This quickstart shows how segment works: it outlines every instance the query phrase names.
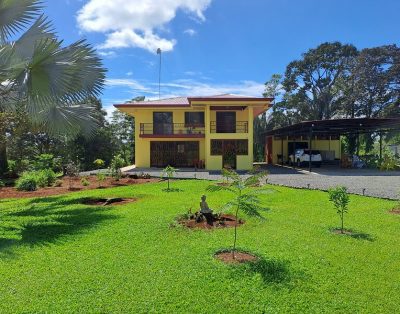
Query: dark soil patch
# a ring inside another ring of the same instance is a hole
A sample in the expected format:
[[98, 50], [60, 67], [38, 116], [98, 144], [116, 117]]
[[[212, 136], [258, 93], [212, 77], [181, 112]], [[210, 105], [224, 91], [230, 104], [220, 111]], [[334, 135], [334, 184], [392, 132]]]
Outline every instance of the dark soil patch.
[[25, 191], [19, 191], [12, 187], [8, 187], [0, 188], [0, 199], [5, 198], [24, 198], [43, 197], [55, 195], [60, 195], [69, 193], [77, 191], [89, 190], [101, 188], [101, 189], [114, 187], [148, 183], [153, 182], [159, 182], [160, 180], [155, 178], [147, 179], [137, 178], [139, 179], [126, 178], [122, 178], [118, 181], [115, 181], [112, 177], [107, 177], [105, 181], [101, 183], [100, 188], [96, 176], [88, 176], [84, 177], [89, 181], [89, 186], [83, 186], [81, 183], [81, 177], [75, 178], [71, 181], [72, 185], [70, 188], [70, 179], [66, 177], [61, 178], [62, 182], [61, 186], [56, 187], [52, 187], [40, 188], [36, 191], [27, 192]]
[[128, 203], [132, 203], [138, 200], [135, 198], [91, 198], [89, 199], [84, 199], [80, 202], [85, 205], [102, 206], [106, 206], [123, 205]]
[[392, 209], [389, 213], [396, 215], [400, 215], [400, 208], [396, 208]]
[[232, 251], [226, 251], [224, 252], [220, 252], [216, 254], [215, 253], [215, 258], [227, 264], [237, 264], [251, 262], [255, 262], [259, 260], [260, 259], [256, 256], [249, 253], [245, 252], [236, 251], [233, 257]]
[[[212, 222], [208, 222], [205, 220], [200, 222], [193, 218], [187, 219], [179, 219], [178, 222], [185, 227], [194, 229], [195, 228], [204, 229], [219, 228], [223, 228], [234, 227], [236, 222], [235, 216], [233, 215], [224, 214], [222, 215], [215, 215]], [[243, 224], [244, 224], [244, 220], [238, 219], [237, 225], [239, 226]]]
[[350, 230], [348, 230], [344, 229], [342, 233], [342, 230], [338, 229], [333, 229], [332, 231], [333, 233], [341, 235], [341, 234], [344, 235], [353, 235], [354, 233]]

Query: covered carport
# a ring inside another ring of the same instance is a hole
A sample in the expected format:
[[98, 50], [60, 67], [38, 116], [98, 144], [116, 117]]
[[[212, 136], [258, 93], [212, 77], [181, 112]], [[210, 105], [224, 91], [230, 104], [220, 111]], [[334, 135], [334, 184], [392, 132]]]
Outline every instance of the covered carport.
[[[307, 149], [313, 150], [314, 144], [323, 139], [329, 143], [330, 148], [332, 141], [339, 141], [339, 153], [341, 156], [340, 140], [340, 136], [348, 135], [352, 134], [358, 136], [362, 134], [371, 134], [375, 133], [379, 134], [379, 154], [382, 159], [382, 138], [385, 133], [396, 131], [400, 131], [400, 118], [354, 118], [352, 119], [343, 119], [323, 120], [307, 121], [285, 127], [272, 130], [265, 133], [266, 139], [266, 151], [265, 149], [266, 161], [270, 164], [275, 159], [271, 157], [275, 154], [281, 157], [279, 160], [282, 166], [284, 163], [284, 141], [288, 142], [296, 143], [296, 139], [300, 138], [302, 142], [307, 141]], [[273, 150], [272, 142], [280, 141], [280, 151]], [[309, 171], [313, 170], [311, 160], [308, 165]]]

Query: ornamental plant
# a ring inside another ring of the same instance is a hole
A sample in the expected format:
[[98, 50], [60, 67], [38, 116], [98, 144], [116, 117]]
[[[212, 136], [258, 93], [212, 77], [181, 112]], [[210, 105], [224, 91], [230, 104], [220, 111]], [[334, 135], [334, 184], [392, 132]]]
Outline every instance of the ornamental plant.
[[98, 183], [98, 187], [101, 188], [102, 186], [102, 182], [104, 182], [106, 178], [106, 175], [104, 173], [98, 172], [96, 175], [96, 176]]
[[173, 178], [175, 174], [177, 169], [169, 165], [167, 167], [163, 169], [162, 174], [162, 178], [166, 177], [167, 179], [167, 187], [166, 191], [171, 191], [170, 186], [170, 179], [172, 179]]
[[122, 158], [120, 154], [114, 156], [110, 164], [111, 176], [117, 181], [119, 181], [122, 176], [122, 173], [121, 168], [125, 166], [125, 162], [123, 158]]
[[235, 258], [237, 235], [238, 214], [241, 211], [249, 216], [251, 216], [263, 219], [259, 211], [265, 211], [268, 209], [261, 205], [260, 194], [268, 193], [271, 190], [261, 189], [256, 187], [262, 179], [267, 176], [267, 172], [259, 172], [245, 178], [241, 176], [233, 170], [227, 170], [224, 176], [227, 180], [228, 183], [224, 182], [224, 184], [211, 185], [207, 187], [207, 191], [216, 192], [227, 191], [232, 195], [231, 199], [223, 205], [222, 209], [223, 211], [233, 209], [235, 215], [234, 238], [233, 243], [232, 256], [234, 260]]
[[105, 161], [101, 159], [97, 159], [93, 161], [93, 162], [95, 169], [100, 169], [104, 168], [105, 164]]
[[349, 196], [347, 190], [347, 188], [343, 186], [337, 186], [337, 187], [329, 189], [328, 194], [329, 192], [329, 200], [333, 203], [336, 210], [340, 217], [341, 223], [341, 232], [343, 235], [344, 231], [344, 214], [348, 212]]

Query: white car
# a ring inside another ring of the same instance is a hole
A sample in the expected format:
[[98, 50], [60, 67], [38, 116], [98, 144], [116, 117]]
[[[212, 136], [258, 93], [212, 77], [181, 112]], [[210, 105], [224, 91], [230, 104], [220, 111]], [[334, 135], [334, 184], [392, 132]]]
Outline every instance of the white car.
[[[310, 150], [308, 149], [296, 149], [294, 156], [293, 154], [289, 156], [290, 160], [290, 163], [292, 166], [295, 165], [298, 167], [306, 166], [309, 164], [310, 158]], [[311, 150], [311, 162], [313, 166], [319, 167], [321, 166], [322, 158], [319, 150]]]

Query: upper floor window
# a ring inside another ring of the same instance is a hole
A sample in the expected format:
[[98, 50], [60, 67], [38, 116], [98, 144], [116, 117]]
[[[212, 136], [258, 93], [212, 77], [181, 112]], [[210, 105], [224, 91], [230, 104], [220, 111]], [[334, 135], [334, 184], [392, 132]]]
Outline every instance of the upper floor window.
[[204, 125], [204, 112], [185, 112], [185, 124], [186, 126], [203, 127]]

